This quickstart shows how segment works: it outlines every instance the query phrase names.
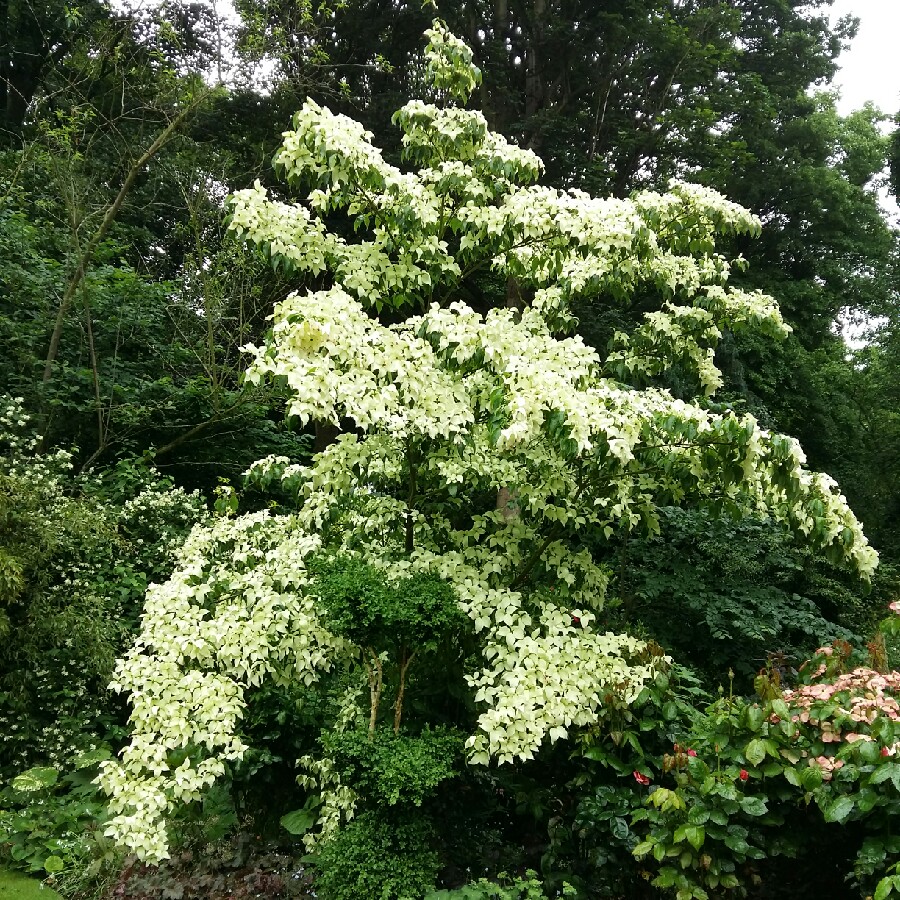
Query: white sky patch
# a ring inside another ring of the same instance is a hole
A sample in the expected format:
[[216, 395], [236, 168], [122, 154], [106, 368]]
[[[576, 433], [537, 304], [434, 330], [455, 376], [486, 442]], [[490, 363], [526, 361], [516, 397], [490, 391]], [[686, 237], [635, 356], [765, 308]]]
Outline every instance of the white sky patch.
[[897, 57], [900, 40], [900, 0], [834, 0], [831, 15], [832, 22], [843, 16], [852, 15], [860, 19], [859, 30], [849, 49], [839, 57], [840, 70], [834, 80], [841, 93], [838, 110], [843, 115], [860, 108], [869, 100], [886, 113], [894, 116], [900, 108], [900, 68]]
[[[839, 114], [846, 115], [870, 102], [886, 114], [895, 117], [900, 109], [900, 66], [897, 61], [898, 43], [900, 39], [900, 0], [834, 0], [831, 13], [832, 22], [845, 15], [853, 15], [860, 20], [857, 36], [839, 58], [840, 68], [832, 84], [841, 91], [837, 107]], [[834, 325], [851, 350], [857, 350], [866, 345], [884, 321], [878, 318], [870, 319], [845, 309]], [[900, 209], [895, 199], [883, 187], [879, 192], [881, 207], [889, 221], [896, 227], [900, 226]], [[894, 123], [886, 123], [885, 131], [892, 130]]]
[[[896, 116], [900, 108], [900, 66], [897, 61], [898, 43], [900, 39], [900, 0], [834, 0], [831, 12], [832, 23], [842, 16], [853, 15], [860, 20], [857, 36], [839, 58], [840, 68], [832, 84], [841, 92], [837, 107], [839, 114], [846, 115], [870, 102], [889, 116]], [[879, 192], [880, 204], [888, 220], [896, 227], [900, 227], [900, 207], [884, 186]], [[884, 133], [890, 132], [895, 126], [893, 121], [883, 124]]]

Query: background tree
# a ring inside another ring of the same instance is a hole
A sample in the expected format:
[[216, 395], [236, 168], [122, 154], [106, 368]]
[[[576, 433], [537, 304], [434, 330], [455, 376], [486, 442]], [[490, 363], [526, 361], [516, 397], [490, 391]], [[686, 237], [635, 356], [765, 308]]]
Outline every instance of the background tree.
[[[46, 77], [43, 90], [35, 94], [35, 115], [22, 133], [23, 149], [9, 150], [4, 159], [7, 303], [2, 325], [11, 357], [2, 388], [27, 398], [29, 408], [42, 411], [46, 446], [79, 444], [85, 467], [124, 454], [152, 453], [187, 483], [211, 485], [219, 475], [236, 476], [259, 455], [256, 436], [272, 451], [282, 446], [258, 396], [238, 385], [237, 348], [260, 333], [263, 320], [280, 295], [277, 279], [262, 277], [262, 268], [246, 258], [238, 260], [225, 237], [220, 216], [225, 183], [233, 181], [232, 161], [240, 158], [227, 147], [214, 148], [207, 132], [216, 105], [225, 101], [204, 87], [199, 76], [215, 65], [219, 51], [202, 7], [188, 11], [176, 6], [151, 13], [125, 13], [96, 22], [94, 38], [104, 49], [94, 54], [86, 47], [72, 48]], [[211, 434], [236, 452], [223, 468], [208, 455]]]

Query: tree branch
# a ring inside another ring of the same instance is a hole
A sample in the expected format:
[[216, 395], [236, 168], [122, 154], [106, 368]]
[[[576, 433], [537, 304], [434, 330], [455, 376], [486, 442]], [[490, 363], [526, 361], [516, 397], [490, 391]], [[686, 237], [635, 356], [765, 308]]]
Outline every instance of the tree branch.
[[130, 192], [143, 167], [160, 152], [185, 120], [210, 93], [206, 91], [183, 109], [166, 127], [157, 137], [150, 146], [131, 167], [113, 202], [107, 209], [103, 219], [83, 250], [65, 288], [59, 307], [46, 358], [42, 382], [45, 387], [51, 378], [53, 364], [57, 356], [65, 317], [74, 296], [85, 277], [89, 266], [98, 247], [105, 237], [116, 218], [124, 201]]

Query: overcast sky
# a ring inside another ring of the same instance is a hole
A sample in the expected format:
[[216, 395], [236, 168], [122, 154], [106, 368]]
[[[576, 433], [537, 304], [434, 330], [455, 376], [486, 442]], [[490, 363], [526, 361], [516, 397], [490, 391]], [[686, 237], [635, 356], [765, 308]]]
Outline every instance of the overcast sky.
[[851, 14], [860, 19], [859, 31], [849, 50], [840, 56], [841, 70], [834, 81], [842, 96], [838, 107], [842, 115], [860, 107], [870, 99], [884, 112], [893, 115], [900, 111], [900, 0], [833, 0], [832, 19]]

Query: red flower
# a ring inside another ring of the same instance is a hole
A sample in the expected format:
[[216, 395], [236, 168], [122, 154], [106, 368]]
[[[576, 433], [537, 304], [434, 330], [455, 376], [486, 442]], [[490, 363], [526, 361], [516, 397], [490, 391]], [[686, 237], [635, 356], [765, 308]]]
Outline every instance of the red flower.
[[633, 776], [638, 783], [645, 786], [650, 784], [650, 778], [644, 775], [635, 769], [633, 772]]
[[882, 757], [886, 757], [890, 755], [890, 751], [888, 747], [884, 746], [886, 747], [882, 747], [880, 752]]
[[749, 773], [745, 769], [741, 769], [740, 772], [739, 777], [741, 781], [747, 781], [749, 777]]
[[697, 755], [696, 751], [692, 749], [687, 749], [687, 753], [689, 757], [696, 757]]

